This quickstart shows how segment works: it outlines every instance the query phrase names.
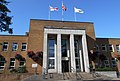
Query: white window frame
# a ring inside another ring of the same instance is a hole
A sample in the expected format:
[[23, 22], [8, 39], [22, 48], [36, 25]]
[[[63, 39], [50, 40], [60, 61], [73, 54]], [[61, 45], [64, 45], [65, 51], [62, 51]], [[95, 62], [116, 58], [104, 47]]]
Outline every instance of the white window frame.
[[[114, 52], [114, 47], [111, 43], [110, 45], [109, 43], [109, 51]], [[111, 51], [110, 49], [111, 47], [112, 49]]]
[[[14, 65], [12, 66], [9, 65], [9, 70], [11, 66], [12, 67], [13, 67], [14, 70], [16, 61], [14, 60], [15, 61], [11, 61], [12, 58], [10, 58], [10, 63], [13, 62], [14, 62]], [[15, 59], [15, 58], [14, 57], [14, 59]]]
[[[21, 48], [22, 51], [26, 51], [27, 49], [27, 43], [22, 43]], [[23, 46], [26, 46], [26, 49], [23, 49]]]
[[0, 69], [0, 70], [4, 70], [5, 66], [5, 60], [3, 61], [4, 60], [1, 61], [0, 59], [0, 62], [3, 62], [4, 64], [4, 66], [0, 66], [1, 67], [4, 69]]
[[[119, 52], [120, 52], [120, 46], [118, 43], [116, 46], [116, 51]], [[117, 50], [117, 46], [119, 49], [119, 50]]]
[[[2, 50], [3, 51], [7, 51], [8, 49], [9, 43], [8, 42], [4, 42], [3, 45]], [[5, 49], [4, 47], [3, 49], [4, 45], [8, 47]]]
[[[101, 44], [101, 47], [102, 51], [107, 51], [107, 49], [106, 44]], [[105, 48], [105, 50], [102, 49]]]
[[[18, 43], [14, 42], [13, 42], [12, 47], [12, 51], [17, 51], [18, 47]], [[15, 50], [13, 46], [16, 45], [16, 49]]]

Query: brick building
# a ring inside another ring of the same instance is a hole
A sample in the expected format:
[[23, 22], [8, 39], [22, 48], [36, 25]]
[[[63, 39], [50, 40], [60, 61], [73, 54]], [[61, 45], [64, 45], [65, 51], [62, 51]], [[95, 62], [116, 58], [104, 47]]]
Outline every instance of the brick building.
[[[74, 71], [89, 72], [89, 69], [91, 62], [95, 69], [95, 67], [112, 67], [112, 68], [116, 67], [115, 57], [117, 60], [117, 65], [119, 72], [120, 70], [119, 58], [120, 48], [120, 39], [116, 38], [97, 38], [95, 37], [94, 24], [91, 22], [79, 22], [63, 21], [45, 20], [41, 20], [31, 19], [30, 21], [30, 25], [29, 32], [24, 35], [0, 35], [0, 72], [3, 73], [9, 73], [11, 69], [17, 69], [17, 68], [25, 66], [27, 70], [29, 73], [33, 73], [36, 71], [39, 73], [45, 72], [52, 73], [72, 72]], [[91, 60], [89, 53], [91, 50], [95, 51], [97, 55], [94, 60]], [[42, 55], [42, 51], [43, 53], [43, 58]]]

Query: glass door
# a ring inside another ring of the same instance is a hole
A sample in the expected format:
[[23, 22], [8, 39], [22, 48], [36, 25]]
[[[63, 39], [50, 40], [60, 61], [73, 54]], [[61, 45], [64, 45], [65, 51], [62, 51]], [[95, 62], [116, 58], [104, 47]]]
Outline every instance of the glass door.
[[75, 57], [76, 67], [76, 71], [80, 71], [80, 61], [79, 48], [79, 44], [78, 40], [76, 40], [74, 41], [75, 51]]
[[56, 40], [54, 39], [48, 39], [48, 72], [55, 72], [56, 68], [56, 62], [55, 64], [56, 60], [55, 58], [56, 56]]

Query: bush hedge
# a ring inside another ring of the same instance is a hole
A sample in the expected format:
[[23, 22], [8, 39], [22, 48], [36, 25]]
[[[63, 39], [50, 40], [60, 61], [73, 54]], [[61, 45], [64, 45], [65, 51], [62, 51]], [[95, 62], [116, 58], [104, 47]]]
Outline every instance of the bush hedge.
[[116, 70], [110, 67], [99, 67], [95, 69], [97, 70], [95, 71], [114, 71]]

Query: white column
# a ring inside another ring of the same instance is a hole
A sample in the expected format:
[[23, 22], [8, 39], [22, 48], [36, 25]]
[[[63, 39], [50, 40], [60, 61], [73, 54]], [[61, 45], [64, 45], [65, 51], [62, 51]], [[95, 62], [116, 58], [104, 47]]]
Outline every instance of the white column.
[[83, 61], [81, 60], [83, 60], [82, 56], [82, 52], [83, 51], [79, 50], [80, 56], [80, 68], [82, 73], [83, 71]]
[[74, 35], [72, 34], [70, 34], [70, 51], [71, 63], [71, 69], [74, 71], [76, 71], [76, 66], [75, 59], [75, 55], [74, 42]]
[[58, 65], [57, 68], [58, 66], [57, 70], [58, 68], [58, 73], [62, 73], [61, 58], [61, 34], [57, 34], [57, 64]]
[[80, 60], [80, 64], [81, 72], [83, 72], [83, 64], [82, 51], [82, 42], [80, 37], [79, 42], [79, 50]]
[[83, 52], [84, 64], [85, 72], [88, 72], [89, 74], [89, 63], [88, 52], [87, 47], [86, 34], [83, 34], [82, 37], [82, 44]]
[[47, 58], [48, 60], [47, 55], [47, 42], [48, 44], [47, 39], [47, 33], [44, 33], [44, 42], [43, 55], [43, 71], [41, 72], [45, 73], [43, 72], [47, 72], [47, 61], [48, 63]]

